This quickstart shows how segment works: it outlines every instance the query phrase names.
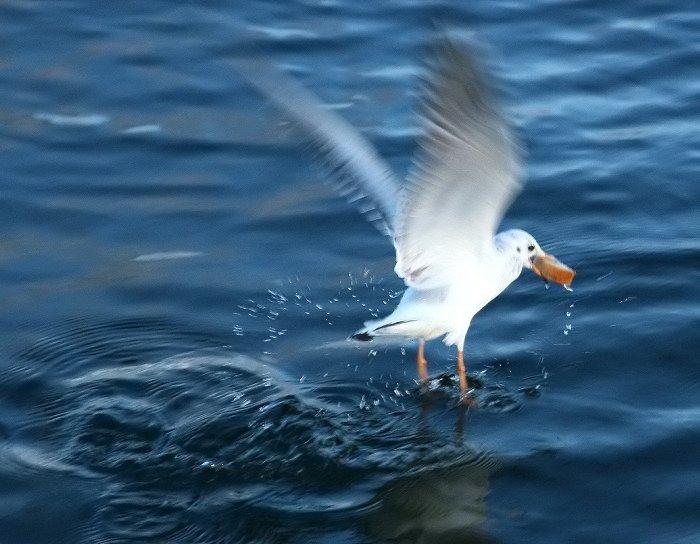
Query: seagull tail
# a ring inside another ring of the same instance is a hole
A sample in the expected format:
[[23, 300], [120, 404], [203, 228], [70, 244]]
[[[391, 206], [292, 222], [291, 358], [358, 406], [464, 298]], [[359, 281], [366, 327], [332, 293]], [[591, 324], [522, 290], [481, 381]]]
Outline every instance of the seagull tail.
[[395, 335], [398, 336], [413, 336], [406, 330], [411, 324], [416, 322], [413, 320], [387, 322], [381, 320], [379, 321], [366, 322], [364, 327], [351, 335], [350, 339], [363, 342], [370, 341], [377, 336]]
[[350, 336], [350, 339], [353, 340], [362, 342], [366, 342], [370, 341], [375, 337], [368, 332], [362, 330], [357, 332]]

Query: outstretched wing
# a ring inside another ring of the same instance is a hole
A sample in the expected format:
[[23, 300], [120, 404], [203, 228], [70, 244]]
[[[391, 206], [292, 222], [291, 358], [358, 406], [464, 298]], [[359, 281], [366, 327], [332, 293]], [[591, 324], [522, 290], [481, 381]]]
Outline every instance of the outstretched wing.
[[484, 76], [471, 53], [447, 40], [438, 46], [435, 57], [434, 80], [429, 83], [424, 104], [423, 119], [425, 134], [409, 175], [396, 218], [395, 239], [397, 258], [396, 272], [410, 286], [422, 289], [451, 284], [467, 273], [470, 267], [479, 266], [479, 260], [492, 245], [493, 236], [507, 208], [521, 188], [517, 148], [503, 119], [495, 107]]
[[378, 154], [375, 149], [357, 130], [335, 113], [325, 108], [317, 98], [267, 60], [259, 57], [233, 59], [232, 64], [244, 78], [284, 112], [306, 135], [326, 167], [330, 170], [337, 189], [352, 202], [356, 202], [361, 211], [386, 234], [393, 235], [393, 231], [401, 184], [389, 166]]

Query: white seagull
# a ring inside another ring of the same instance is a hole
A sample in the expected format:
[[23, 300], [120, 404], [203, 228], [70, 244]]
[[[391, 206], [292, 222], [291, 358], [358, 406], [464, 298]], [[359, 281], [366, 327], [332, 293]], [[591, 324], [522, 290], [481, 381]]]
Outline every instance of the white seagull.
[[366, 341], [378, 336], [399, 336], [419, 339], [417, 362], [421, 385], [427, 387], [428, 377], [423, 342], [442, 336], [446, 345], [457, 345], [459, 384], [464, 399], [468, 388], [463, 355], [466, 335], [473, 317], [520, 275], [523, 268], [531, 269], [545, 281], [551, 280], [569, 288], [575, 272], [542, 250], [534, 237], [522, 230], [509, 230], [495, 234], [504, 214], [521, 188], [518, 146], [492, 99], [486, 80], [471, 51], [445, 39], [436, 46], [433, 74], [423, 101], [421, 145], [405, 183], [401, 182], [372, 146], [358, 131], [329, 109], [303, 87], [261, 58], [236, 59], [233, 66], [256, 88], [280, 108], [301, 128], [339, 181], [340, 189], [359, 203], [363, 212], [392, 238], [396, 253], [395, 271], [408, 287], [396, 309], [385, 318], [367, 322], [351, 338]]

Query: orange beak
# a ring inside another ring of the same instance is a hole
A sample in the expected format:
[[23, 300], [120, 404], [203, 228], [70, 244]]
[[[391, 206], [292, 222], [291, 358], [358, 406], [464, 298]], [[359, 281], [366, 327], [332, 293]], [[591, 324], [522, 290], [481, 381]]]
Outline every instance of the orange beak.
[[562, 285], [567, 289], [571, 290], [571, 284], [576, 272], [559, 261], [553, 255], [544, 254], [536, 256], [532, 264], [532, 268], [535, 273], [545, 281], [552, 281]]

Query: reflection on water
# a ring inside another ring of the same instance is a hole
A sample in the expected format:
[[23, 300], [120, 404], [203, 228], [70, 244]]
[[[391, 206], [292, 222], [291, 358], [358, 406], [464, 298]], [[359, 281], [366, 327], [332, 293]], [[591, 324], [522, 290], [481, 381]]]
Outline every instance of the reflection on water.
[[366, 521], [369, 533], [383, 541], [421, 544], [426, 543], [465, 543], [485, 544], [493, 542], [487, 531], [487, 514], [486, 499], [489, 489], [489, 476], [493, 468], [493, 461], [482, 456], [456, 466], [440, 467], [433, 469], [419, 469], [415, 473], [402, 476], [385, 484], [376, 496], [377, 508], [368, 516]]

